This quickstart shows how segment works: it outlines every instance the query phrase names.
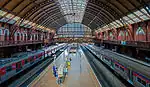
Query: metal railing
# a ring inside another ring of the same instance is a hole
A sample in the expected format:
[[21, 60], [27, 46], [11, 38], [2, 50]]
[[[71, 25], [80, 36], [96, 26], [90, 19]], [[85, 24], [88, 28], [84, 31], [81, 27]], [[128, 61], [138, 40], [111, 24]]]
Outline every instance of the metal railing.
[[42, 43], [44, 41], [40, 40], [36, 40], [32, 41], [0, 41], [0, 46], [7, 46], [18, 45], [31, 44], [38, 43]]
[[125, 41], [124, 40], [125, 44], [120, 43], [123, 41], [116, 41], [106, 40], [101, 41], [104, 43], [116, 44], [120, 45], [124, 45], [133, 46], [146, 48], [150, 48], [150, 42], [146, 41]]

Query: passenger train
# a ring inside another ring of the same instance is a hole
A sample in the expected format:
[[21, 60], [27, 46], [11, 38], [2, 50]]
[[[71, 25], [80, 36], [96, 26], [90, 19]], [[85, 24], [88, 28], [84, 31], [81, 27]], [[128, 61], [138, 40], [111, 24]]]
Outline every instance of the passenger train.
[[135, 59], [134, 60], [128, 57], [111, 51], [106, 49], [102, 49], [99, 47], [93, 45], [91, 46], [86, 46], [86, 48], [90, 50], [93, 53], [101, 60], [111, 68], [118, 74], [126, 80], [131, 84], [136, 87], [150, 87], [150, 64], [147, 64], [143, 62], [139, 61]]
[[[53, 53], [54, 53], [58, 50], [59, 50], [64, 47], [68, 45], [65, 44], [59, 44], [61, 45], [47, 47], [42, 49], [42, 50], [33, 51], [31, 52], [27, 52], [19, 54], [16, 54], [11, 57], [13, 58], [8, 58], [4, 59], [3, 57], [3, 61], [0, 57], [0, 64], [1, 62], [0, 69], [0, 84], [5, 81], [12, 77], [13, 76], [24, 70], [29, 67], [30, 67], [39, 61], [41, 61], [49, 56]], [[5, 61], [7, 60], [8, 62]]]

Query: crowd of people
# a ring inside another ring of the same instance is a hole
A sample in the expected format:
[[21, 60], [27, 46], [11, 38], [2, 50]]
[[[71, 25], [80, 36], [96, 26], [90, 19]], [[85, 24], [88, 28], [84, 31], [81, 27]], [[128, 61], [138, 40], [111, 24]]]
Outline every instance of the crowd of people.
[[56, 77], [56, 82], [59, 84], [63, 83], [68, 74], [68, 68], [70, 67], [72, 59], [67, 57], [65, 63], [60, 65], [58, 68], [56, 65], [55, 66], [54, 64], [52, 69], [54, 70], [52, 70], [53, 72], [54, 77]]

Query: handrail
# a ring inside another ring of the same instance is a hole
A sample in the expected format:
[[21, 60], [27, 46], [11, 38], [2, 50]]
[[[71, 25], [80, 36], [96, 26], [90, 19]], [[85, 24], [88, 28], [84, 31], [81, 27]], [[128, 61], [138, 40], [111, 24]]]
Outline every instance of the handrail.
[[27, 44], [38, 43], [42, 43], [44, 41], [40, 40], [34, 40], [30, 41], [0, 41], [0, 46], [5, 46], [14, 45]]
[[[139, 47], [150, 48], [150, 41], [124, 41], [126, 43], [124, 45], [137, 46]], [[117, 44], [121, 45], [121, 42], [123, 41], [112, 40], [104, 40], [101, 42], [106, 43]]]

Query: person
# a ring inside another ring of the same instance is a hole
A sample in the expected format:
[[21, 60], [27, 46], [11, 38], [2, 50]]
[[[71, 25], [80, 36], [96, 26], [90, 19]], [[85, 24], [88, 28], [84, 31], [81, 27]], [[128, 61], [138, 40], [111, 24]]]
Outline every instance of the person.
[[66, 66], [64, 69], [64, 75], [67, 76], [68, 74], [68, 70]]
[[72, 61], [71, 57], [70, 60], [71, 61]]
[[53, 66], [52, 70], [53, 68], [52, 72], [53, 70], [53, 74], [55, 77], [56, 71], [56, 66]]

